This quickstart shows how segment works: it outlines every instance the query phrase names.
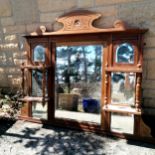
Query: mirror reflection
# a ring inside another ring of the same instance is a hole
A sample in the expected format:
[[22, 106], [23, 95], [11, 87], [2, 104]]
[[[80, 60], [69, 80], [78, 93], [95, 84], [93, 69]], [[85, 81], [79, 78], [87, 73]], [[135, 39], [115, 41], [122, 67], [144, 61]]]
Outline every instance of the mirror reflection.
[[128, 43], [124, 43], [119, 45], [118, 46], [116, 49], [116, 58], [115, 59], [116, 63], [126, 63], [133, 64], [134, 62], [134, 49], [132, 45]]
[[33, 61], [36, 62], [45, 62], [45, 49], [42, 45], [38, 45], [34, 48], [33, 57]]
[[79, 121], [88, 121], [96, 123], [100, 123], [100, 107], [101, 89], [101, 85], [102, 53], [103, 49], [102, 45], [82, 45], [80, 46], [58, 46], [56, 49], [56, 67], [55, 80], [56, 84], [55, 97], [56, 104], [55, 117], [58, 117], [78, 120]]
[[47, 103], [44, 104], [39, 102], [33, 102], [32, 105], [32, 116], [33, 118], [42, 119], [47, 119]]
[[[37, 96], [38, 98], [38, 96], [42, 97], [43, 96], [42, 91], [43, 93], [43, 72], [40, 70], [32, 70], [32, 96]], [[46, 83], [45, 90], [45, 95], [47, 95], [47, 85]], [[47, 73], [46, 74], [47, 76]]]
[[133, 106], [134, 106], [135, 98], [135, 85], [136, 77], [135, 73], [127, 73], [117, 72], [113, 72], [111, 75], [111, 103], [123, 104], [127, 104]]
[[125, 115], [123, 114], [115, 113], [111, 113], [111, 123], [110, 128], [111, 126], [111, 131], [115, 132], [124, 133], [133, 134], [134, 132], [134, 115], [132, 114]]

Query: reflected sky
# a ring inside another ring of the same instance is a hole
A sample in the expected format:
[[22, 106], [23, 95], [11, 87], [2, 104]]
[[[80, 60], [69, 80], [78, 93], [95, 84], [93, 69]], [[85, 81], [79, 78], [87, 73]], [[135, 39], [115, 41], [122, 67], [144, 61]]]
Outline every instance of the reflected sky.
[[[87, 72], [86, 74], [90, 75], [90, 76], [96, 72], [100, 72], [101, 70], [101, 59], [102, 55], [101, 55], [103, 48], [102, 50], [102, 45], [84, 45], [82, 46], [58, 46], [56, 49], [56, 71], [58, 75], [57, 76], [59, 79], [60, 80], [62, 79], [62, 75], [64, 70], [68, 68], [70, 69], [70, 71], [71, 72], [72, 72], [71, 70], [74, 70], [73, 72], [78, 72], [78, 74], [82, 77], [85, 73], [83, 72]], [[87, 69], [86, 67], [87, 65]]]

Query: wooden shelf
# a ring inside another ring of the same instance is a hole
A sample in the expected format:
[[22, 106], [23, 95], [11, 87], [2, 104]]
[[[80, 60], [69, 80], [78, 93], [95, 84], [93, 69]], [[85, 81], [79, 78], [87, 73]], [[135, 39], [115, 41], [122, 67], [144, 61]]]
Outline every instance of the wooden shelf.
[[49, 65], [44, 66], [42, 65], [25, 65], [20, 67], [22, 68], [20, 69], [47, 69], [52, 67]]
[[48, 97], [42, 98], [44, 97], [37, 97], [27, 96], [23, 97], [25, 98], [20, 98], [19, 101], [26, 102], [34, 102], [32, 101], [36, 102], [39, 101], [37, 102], [41, 102], [46, 101], [44, 102], [49, 101], [49, 98]]
[[142, 114], [141, 110], [139, 111], [136, 109], [131, 107], [123, 106], [113, 105], [107, 104], [109, 105], [105, 105], [103, 108], [104, 111], [110, 112], [114, 112], [121, 113], [130, 114], [141, 115]]
[[142, 73], [142, 69], [140, 68], [130, 68], [124, 67], [126, 68], [121, 67], [117, 68], [118, 67], [107, 67], [105, 68], [106, 72], [131, 72]]

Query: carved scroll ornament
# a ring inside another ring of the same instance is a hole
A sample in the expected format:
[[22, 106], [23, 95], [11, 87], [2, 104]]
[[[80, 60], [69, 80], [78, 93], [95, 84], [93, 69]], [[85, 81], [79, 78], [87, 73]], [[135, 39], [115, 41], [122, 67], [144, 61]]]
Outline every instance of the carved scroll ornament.
[[104, 29], [98, 28], [93, 25], [94, 21], [98, 19], [102, 16], [100, 13], [96, 13], [91, 11], [81, 10], [76, 10], [78, 11], [71, 12], [64, 15], [58, 18], [56, 21], [62, 24], [63, 26], [60, 30], [53, 32], [46, 32], [46, 27], [42, 25], [42, 26], [39, 27], [39, 33], [35, 32], [32, 32], [31, 35], [52, 35], [69, 34], [84, 33], [101, 32], [106, 32], [121, 31], [119, 30], [123, 31], [127, 28], [126, 27], [124, 22], [120, 20], [116, 20], [114, 23], [112, 28]]

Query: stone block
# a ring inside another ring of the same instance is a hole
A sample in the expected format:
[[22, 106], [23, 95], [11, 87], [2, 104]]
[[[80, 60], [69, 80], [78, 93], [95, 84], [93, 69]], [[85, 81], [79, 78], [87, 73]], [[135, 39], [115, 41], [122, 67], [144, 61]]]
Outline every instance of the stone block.
[[149, 20], [148, 22], [150, 23], [148, 24], [144, 27], [149, 29], [149, 31], [144, 35], [144, 39], [146, 37], [155, 37], [155, 25], [153, 26], [149, 25], [155, 20], [151, 21]]
[[123, 20], [127, 22], [130, 25], [128, 26], [133, 26], [142, 27], [140, 28], [147, 27], [145, 26], [150, 25], [148, 24], [154, 20], [151, 19], [154, 19], [155, 15], [155, 11], [154, 9], [155, 5], [155, 1], [151, 1], [151, 3], [149, 3], [146, 1], [139, 1], [139, 3], [122, 3], [117, 6], [118, 8], [118, 18]]
[[60, 11], [65, 10], [69, 11], [68, 10], [77, 8], [77, 2], [79, 1], [75, 0], [55, 0], [57, 1], [51, 0], [37, 0], [38, 2], [39, 11], [44, 12], [49, 12]]
[[[36, 32], [41, 25], [45, 26], [46, 27], [46, 31], [49, 32], [51, 32], [53, 30], [52, 26], [52, 22], [54, 21], [49, 21], [51, 22], [46, 23], [48, 22], [44, 22], [39, 23], [31, 24], [26, 25], [26, 30], [28, 34], [34, 32]], [[44, 21], [44, 19], [42, 20]]]
[[145, 100], [144, 98], [143, 106], [149, 108], [155, 108], [155, 98], [146, 98]]
[[142, 1], [140, 0], [95, 0], [95, 5], [99, 6], [98, 5], [100, 6], [101, 5], [109, 5], [113, 4], [126, 3], [133, 2]]
[[1, 43], [0, 45], [1, 51], [5, 52], [3, 51], [9, 51], [13, 52], [17, 50], [18, 48], [18, 43]]
[[92, 9], [92, 11], [98, 12], [102, 14], [103, 18], [105, 17], [109, 17], [114, 18], [112, 17], [117, 16], [118, 11], [116, 6], [105, 6], [107, 7], [103, 6], [105, 7], [97, 7]]
[[27, 52], [22, 52], [24, 51], [20, 52], [13, 52], [13, 59], [20, 59], [25, 57], [26, 53]]
[[4, 74], [8, 76], [9, 74], [9, 78], [10, 77], [14, 75], [20, 75], [21, 73], [21, 71], [19, 67], [4, 67], [6, 68], [0, 67], [0, 74], [2, 74], [6, 73]]
[[13, 34], [9, 35], [6, 34], [4, 37], [5, 44], [6, 43], [17, 43], [18, 42], [17, 35]]
[[145, 44], [146, 42], [146, 47], [150, 47], [148, 48], [153, 47], [155, 48], [155, 37], [145, 37], [144, 40]]
[[7, 75], [6, 70], [2, 67], [0, 67], [0, 76], [1, 74], [0, 79], [0, 86], [3, 87], [9, 86], [8, 78]]
[[95, 21], [94, 24], [96, 27], [101, 28], [108, 28], [113, 27], [113, 23], [118, 19], [114, 16], [112, 17], [104, 17], [100, 18], [100, 20], [99, 21]]
[[7, 55], [6, 54], [1, 52], [0, 57], [0, 66], [4, 66], [7, 65]]
[[63, 12], [59, 12], [55, 13], [41, 13], [40, 16], [40, 22], [45, 23], [46, 22], [47, 23], [51, 23], [51, 24], [56, 22], [56, 18], [57, 18], [63, 14]]
[[155, 89], [155, 80], [143, 80], [142, 84], [142, 88], [145, 89]]
[[11, 16], [12, 12], [12, 9], [10, 0], [0, 0], [0, 16], [2, 17], [7, 16]]
[[1, 25], [4, 26], [11, 26], [15, 24], [15, 23], [12, 17], [3, 17], [5, 18], [1, 18]]
[[93, 7], [94, 5], [94, 0], [79, 0], [78, 3], [78, 7], [83, 8], [89, 7]]
[[150, 60], [149, 62], [148, 60], [147, 69], [147, 79], [154, 80], [155, 80], [155, 60]]
[[12, 1], [13, 11], [13, 17], [15, 22], [18, 23], [26, 24], [28, 23], [37, 22], [39, 19], [39, 15], [37, 6], [37, 2], [34, 0], [14, 0]]
[[102, 14], [100, 15], [102, 15], [100, 19], [94, 22], [94, 25], [97, 27], [102, 28], [106, 28], [113, 27], [113, 25], [114, 21], [118, 18], [116, 17], [117, 15], [117, 8], [114, 6], [109, 6], [105, 7], [99, 7], [91, 9], [92, 11], [97, 12]]
[[155, 98], [155, 90], [151, 89], [145, 89], [143, 92], [143, 97], [146, 98]]
[[21, 83], [22, 80], [20, 75], [8, 75], [8, 79], [10, 86], [14, 87], [18, 87], [22, 84]]
[[24, 33], [25, 35], [26, 29], [25, 25], [16, 25], [14, 26], [5, 26], [3, 29], [3, 33], [6, 34], [19, 34], [17, 33], [21, 34]]
[[149, 59], [155, 59], [155, 48], [145, 48], [143, 53], [144, 57], [143, 55], [144, 59], [148, 60]]
[[6, 76], [5, 72], [3, 72], [0, 77], [0, 81], [1, 85], [0, 86], [1, 88], [4, 87], [10, 86], [10, 84], [8, 80], [7, 75]]
[[148, 61], [146, 60], [143, 61], [143, 65], [142, 68], [143, 66], [143, 71], [142, 76], [143, 80], [147, 79], [147, 67]]
[[[22, 55], [20, 54], [23, 54], [18, 52], [18, 51], [6, 50], [8, 51], [1, 51], [0, 54], [0, 67], [5, 67], [3, 68], [10, 67], [14, 67], [18, 66], [22, 63], [23, 59]], [[19, 53], [18, 55], [16, 54]]]
[[19, 87], [21, 84], [22, 80], [20, 76], [19, 75], [16, 79], [16, 77], [11, 79], [11, 83], [13, 86], [14, 87]]
[[[45, 26], [46, 28], [46, 32], [52, 32], [53, 30], [53, 26], [52, 22], [53, 22], [55, 21], [52, 21], [48, 22], [42, 22], [34, 24], [26, 25], [26, 33], [29, 34], [33, 32], [38, 32], [38, 29], [40, 32], [40, 26]], [[43, 21], [45, 21], [44, 18]]]
[[35, 32], [39, 26], [41, 24], [37, 23], [34, 23], [36, 24], [27, 24], [26, 26], [26, 30], [28, 33]]

